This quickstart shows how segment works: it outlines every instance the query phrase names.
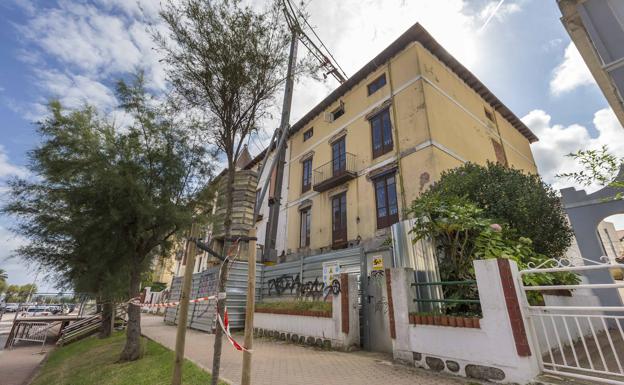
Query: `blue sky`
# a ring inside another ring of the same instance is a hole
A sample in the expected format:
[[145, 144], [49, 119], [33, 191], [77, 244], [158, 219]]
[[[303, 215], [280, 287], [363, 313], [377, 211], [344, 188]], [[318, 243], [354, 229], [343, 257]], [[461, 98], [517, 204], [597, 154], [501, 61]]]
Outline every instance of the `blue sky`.
[[[624, 156], [624, 131], [617, 122], [559, 20], [560, 16], [555, 0], [507, 0], [497, 9], [499, 0], [313, 0], [307, 6], [311, 23], [347, 73], [352, 74], [415, 22], [421, 22], [435, 38], [472, 71], [513, 111], [527, 123], [541, 139], [533, 148], [541, 175], [558, 189], [570, 183], [553, 178], [557, 172], [573, 170], [576, 166], [562, 155], [580, 148], [595, 148], [607, 143], [619, 156]], [[0, 166], [0, 195], [7, 177], [26, 176], [26, 152], [38, 144], [33, 122], [45, 115], [45, 102], [54, 96], [70, 107], [78, 107], [87, 102], [114, 114], [118, 114], [111, 84], [138, 68], [145, 69], [150, 88], [161, 91], [166, 85], [165, 76], [146, 29], [149, 23], [154, 28], [163, 28], [158, 19], [159, 0], [97, 0], [87, 1], [65, 0], [6, 0], [0, 3]], [[25, 283], [31, 280], [35, 268], [15, 259], [4, 261], [11, 249], [23, 241], [10, 235], [11, 218], [0, 217], [0, 267], [8, 269], [11, 283]], [[303, 78], [295, 87], [293, 121], [301, 116], [337, 86], [331, 79], [323, 83]], [[256, 153], [274, 122], [266, 123], [266, 132], [249, 145]], [[260, 0], [252, 2], [254, 6], [262, 6]]]

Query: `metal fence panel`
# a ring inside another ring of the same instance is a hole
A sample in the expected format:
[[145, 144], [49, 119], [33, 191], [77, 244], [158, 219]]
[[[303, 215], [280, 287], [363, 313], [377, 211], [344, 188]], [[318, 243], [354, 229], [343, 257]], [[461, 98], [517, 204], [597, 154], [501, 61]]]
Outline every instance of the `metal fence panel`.
[[[362, 249], [358, 247], [330, 252], [323, 254], [305, 257], [301, 260], [269, 266], [257, 264], [256, 271], [256, 300], [260, 301], [263, 297], [269, 296], [269, 287], [271, 280], [281, 277], [290, 277], [294, 279], [299, 274], [301, 283], [315, 280], [322, 281], [323, 269], [323, 262], [338, 261], [340, 265], [342, 273], [360, 274]], [[231, 328], [240, 329], [244, 327], [247, 284], [247, 262], [236, 262], [230, 265], [228, 281], [226, 287], [228, 312]], [[212, 331], [215, 325], [216, 301], [205, 301], [194, 304], [189, 304], [188, 326], [195, 329], [206, 331]], [[214, 267], [193, 275], [191, 294], [191, 299], [206, 296], [216, 295], [218, 271], [219, 267]], [[173, 280], [171, 288], [170, 301], [179, 301], [183, 277], [178, 277]], [[164, 321], [170, 323], [177, 323], [178, 317], [178, 306], [165, 309]]]
[[[414, 269], [415, 282], [418, 284], [423, 284], [440, 281], [440, 277], [437, 258], [432, 242], [425, 240], [420, 240], [413, 243], [413, 237], [410, 232], [416, 222], [413, 218], [393, 224], [392, 229], [394, 267], [408, 267]], [[443, 296], [442, 287], [435, 285], [420, 285], [416, 287], [416, 298], [424, 300], [442, 300]], [[418, 302], [416, 305], [416, 311], [421, 312], [428, 312], [440, 310], [440, 303], [434, 302]]]
[[346, 249], [339, 250], [328, 253], [306, 257], [303, 259], [303, 275], [302, 280], [306, 282], [309, 281], [313, 281], [317, 278], [322, 281], [323, 267], [323, 262], [338, 261], [340, 265], [341, 273], [360, 274], [362, 249], [358, 247]]
[[[231, 329], [242, 329], [244, 325], [246, 302], [247, 278], [247, 262], [237, 262], [230, 264], [226, 289], [227, 297], [226, 301]], [[216, 314], [216, 299], [193, 304], [189, 304], [187, 325], [192, 328], [205, 331], [211, 331], [215, 328]], [[193, 275], [190, 299], [201, 297], [217, 295], [218, 275], [219, 267], [213, 267]], [[172, 282], [170, 301], [179, 301], [181, 294], [181, 289], [183, 277], [176, 277]], [[178, 307], [166, 308], [164, 321], [176, 324], [178, 319]], [[261, 280], [263, 265], [256, 264], [256, 299], [260, 299]]]

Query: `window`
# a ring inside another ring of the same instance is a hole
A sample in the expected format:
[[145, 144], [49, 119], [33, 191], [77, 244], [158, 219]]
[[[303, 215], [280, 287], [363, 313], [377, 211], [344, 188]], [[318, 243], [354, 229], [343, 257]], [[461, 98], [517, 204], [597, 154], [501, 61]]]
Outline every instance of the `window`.
[[340, 106], [338, 108], [331, 112], [331, 121], [335, 121], [336, 120], [343, 115], [345, 111], [344, 108], [344, 103], [342, 102], [340, 102]]
[[492, 122], [495, 122], [495, 118], [494, 117], [493, 112], [484, 107], [484, 111], [486, 118]]
[[310, 208], [301, 211], [300, 214], [301, 219], [300, 232], [300, 248], [310, 247], [310, 231], [311, 217]]
[[370, 119], [372, 135], [373, 159], [389, 152], [393, 149], [393, 144], [391, 124], [389, 113], [389, 109], [386, 109], [381, 112]]
[[347, 242], [347, 228], [346, 205], [346, 191], [337, 195], [332, 198], [332, 244], [337, 247], [344, 246]]
[[383, 74], [369, 84], [368, 85], [367, 87], [369, 96], [381, 88], [386, 84], [386, 78], [385, 74]]
[[312, 158], [310, 157], [302, 162], [302, 193], [306, 192], [311, 189], [312, 179]]
[[507, 160], [504, 149], [503, 145], [497, 141], [493, 139], [491, 139], [497, 162], [498, 163], [502, 165], [507, 165]]
[[303, 133], [303, 140], [304, 142], [311, 138], [313, 135], [313, 128], [311, 128], [307, 130]]
[[346, 153], [345, 138], [344, 136], [332, 144], [332, 175], [337, 176], [343, 173], [346, 169]]
[[398, 209], [396, 189], [396, 181], [395, 174], [391, 173], [377, 178], [373, 181], [375, 190], [376, 204], [377, 228], [380, 229], [387, 227], [397, 222], [398, 222]]

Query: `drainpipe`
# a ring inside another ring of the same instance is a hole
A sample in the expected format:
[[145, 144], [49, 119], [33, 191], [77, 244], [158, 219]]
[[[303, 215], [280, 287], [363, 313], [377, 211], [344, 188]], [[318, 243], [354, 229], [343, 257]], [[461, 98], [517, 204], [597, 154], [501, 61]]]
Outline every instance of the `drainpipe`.
[[392, 105], [391, 109], [392, 113], [393, 124], [392, 124], [396, 139], [395, 144], [395, 150], [397, 161], [398, 177], [402, 210], [400, 216], [402, 220], [405, 216], [404, 213], [407, 209], [404, 184], [401, 161], [400, 141], [399, 139], [398, 120], [396, 114], [396, 105], [394, 99], [394, 90], [392, 78], [391, 59], [388, 62], [388, 81], [390, 90]]

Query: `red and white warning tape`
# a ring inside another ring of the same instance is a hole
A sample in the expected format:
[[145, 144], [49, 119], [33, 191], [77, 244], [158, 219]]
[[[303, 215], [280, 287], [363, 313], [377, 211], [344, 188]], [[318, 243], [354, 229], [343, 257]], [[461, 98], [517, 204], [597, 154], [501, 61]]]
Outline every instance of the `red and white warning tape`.
[[242, 351], [251, 353], [252, 351], [251, 349], [247, 349], [237, 342], [232, 336], [230, 332], [228, 315], [226, 307], [224, 313], [224, 317], [225, 323], [217, 312], [217, 318], [220, 325], [223, 331], [234, 348], [239, 351]]
[[[166, 303], [156, 304], [146, 303], [142, 303], [138, 302], [138, 298], [136, 298], [127, 302], [133, 305], [143, 307], [155, 307], [160, 308], [175, 307], [179, 305], [182, 301], [177, 301]], [[217, 299], [217, 296], [209, 296], [205, 297], [201, 297], [194, 299], [190, 299], [188, 303], [196, 303], [204, 301], [212, 300]]]
[[[247, 349], [244, 347], [233, 338], [230, 331], [228, 314], [226, 307], [224, 315], [224, 322], [217, 312], [217, 319], [221, 328], [231, 344], [237, 350], [251, 353], [253, 351], [251, 349]], [[171, 307], [175, 307], [179, 305], [180, 301], [158, 304], [140, 303], [138, 297], [127, 302], [130, 304], [143, 307], [157, 307], [162, 308]], [[217, 296], [208, 296], [189, 300], [189, 303], [194, 303], [211, 300], [217, 299]]]

